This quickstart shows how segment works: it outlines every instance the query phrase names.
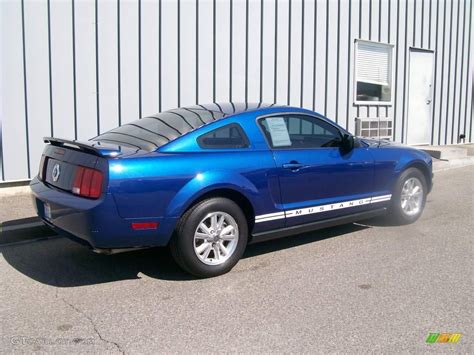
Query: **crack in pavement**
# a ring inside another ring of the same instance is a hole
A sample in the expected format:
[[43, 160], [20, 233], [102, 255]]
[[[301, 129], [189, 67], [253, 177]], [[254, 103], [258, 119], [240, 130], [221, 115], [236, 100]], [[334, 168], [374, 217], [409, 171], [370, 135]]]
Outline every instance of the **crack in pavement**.
[[122, 348], [119, 343], [104, 338], [100, 332], [99, 331], [93, 319], [84, 312], [65, 299], [61, 297], [59, 297], [58, 293], [58, 289], [56, 289], [56, 298], [62, 301], [68, 306], [83, 317], [87, 319], [92, 326], [94, 331], [97, 335], [101, 341], [105, 342], [105, 343], [114, 345], [121, 354], [125, 354], [125, 352]]

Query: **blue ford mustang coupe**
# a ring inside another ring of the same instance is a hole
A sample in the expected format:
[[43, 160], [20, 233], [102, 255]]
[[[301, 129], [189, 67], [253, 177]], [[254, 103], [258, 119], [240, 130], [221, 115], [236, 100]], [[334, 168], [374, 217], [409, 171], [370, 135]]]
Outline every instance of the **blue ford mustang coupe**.
[[419, 150], [383, 141], [359, 139], [320, 114], [300, 108], [259, 104], [214, 103], [170, 110], [120, 126], [88, 141], [81, 141], [47, 138], [38, 176], [31, 183], [35, 206], [41, 219], [52, 228], [92, 247], [95, 251], [109, 253], [153, 246], [169, 246], [176, 261], [185, 270], [199, 277], [215, 276], [229, 271], [241, 258], [248, 243], [297, 234], [322, 228], [368, 218], [386, 212], [399, 223], [411, 223], [419, 218], [432, 185], [432, 161], [429, 155]]

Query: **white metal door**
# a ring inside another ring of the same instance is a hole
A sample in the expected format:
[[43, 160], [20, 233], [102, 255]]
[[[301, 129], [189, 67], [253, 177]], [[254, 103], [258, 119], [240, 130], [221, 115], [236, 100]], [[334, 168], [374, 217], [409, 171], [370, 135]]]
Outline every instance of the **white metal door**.
[[409, 76], [408, 107], [407, 143], [412, 145], [419, 144], [430, 144], [431, 136], [432, 91], [433, 79], [434, 52], [410, 48]]

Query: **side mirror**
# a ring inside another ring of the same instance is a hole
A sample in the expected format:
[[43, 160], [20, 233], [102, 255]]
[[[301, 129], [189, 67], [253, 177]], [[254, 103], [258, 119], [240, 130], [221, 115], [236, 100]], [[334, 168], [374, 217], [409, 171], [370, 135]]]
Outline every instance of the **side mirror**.
[[342, 140], [341, 149], [344, 154], [350, 152], [354, 147], [354, 138], [352, 135], [348, 134], [344, 134], [342, 138]]

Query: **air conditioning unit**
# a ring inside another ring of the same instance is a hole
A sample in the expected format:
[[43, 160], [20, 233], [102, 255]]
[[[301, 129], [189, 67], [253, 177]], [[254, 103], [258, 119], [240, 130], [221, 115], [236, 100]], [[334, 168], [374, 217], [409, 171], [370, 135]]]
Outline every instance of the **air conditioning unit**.
[[393, 120], [390, 118], [356, 118], [356, 135], [361, 137], [368, 138], [386, 139], [391, 140], [393, 135]]

